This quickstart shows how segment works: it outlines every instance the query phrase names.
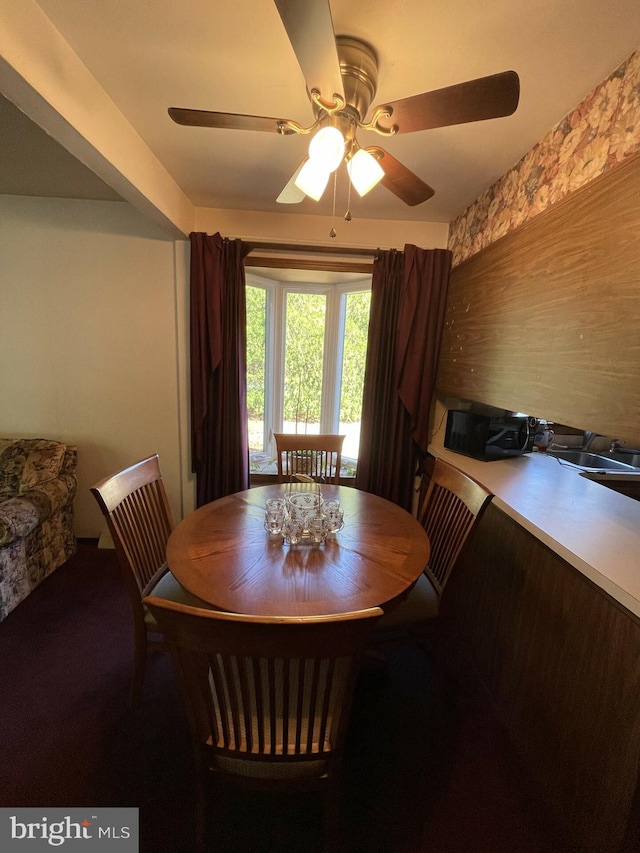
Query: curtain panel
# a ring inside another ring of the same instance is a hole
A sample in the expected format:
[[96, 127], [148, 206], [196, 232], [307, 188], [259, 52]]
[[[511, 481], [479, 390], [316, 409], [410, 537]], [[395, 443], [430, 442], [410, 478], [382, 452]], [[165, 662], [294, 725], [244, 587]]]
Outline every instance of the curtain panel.
[[412, 508], [414, 479], [420, 457], [427, 452], [430, 416], [451, 266], [451, 252], [443, 249], [426, 250], [407, 244], [403, 251], [380, 251], [373, 264], [371, 307], [364, 386], [360, 448], [356, 486], [393, 501], [408, 510]]
[[190, 295], [191, 434], [192, 469], [196, 476], [198, 506], [232, 493], [249, 488], [248, 433], [246, 402], [246, 309], [244, 259], [250, 250], [242, 241], [223, 238], [218, 232], [214, 235], [192, 232], [190, 236], [191, 252]]

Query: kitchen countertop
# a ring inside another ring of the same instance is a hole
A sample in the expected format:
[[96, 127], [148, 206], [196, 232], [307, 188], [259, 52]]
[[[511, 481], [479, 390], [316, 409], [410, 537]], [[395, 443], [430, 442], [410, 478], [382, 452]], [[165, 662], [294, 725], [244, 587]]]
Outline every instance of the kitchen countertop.
[[555, 458], [544, 453], [534, 452], [517, 457], [488, 461], [477, 460], [443, 448], [441, 435], [435, 434], [428, 451], [434, 456], [442, 458], [480, 482], [493, 492], [495, 505], [638, 617], [640, 617], [640, 503], [581, 475], [578, 469], [563, 465]]

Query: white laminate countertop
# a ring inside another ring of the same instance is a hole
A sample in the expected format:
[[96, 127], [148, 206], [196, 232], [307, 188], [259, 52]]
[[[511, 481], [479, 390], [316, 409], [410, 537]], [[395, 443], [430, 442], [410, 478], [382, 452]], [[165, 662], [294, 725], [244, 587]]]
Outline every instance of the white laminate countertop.
[[517, 457], [488, 461], [476, 460], [444, 448], [437, 434], [428, 449], [431, 455], [442, 458], [480, 482], [493, 492], [495, 505], [578, 570], [640, 618], [640, 503], [581, 475], [578, 469], [561, 465], [556, 458], [536, 452]]

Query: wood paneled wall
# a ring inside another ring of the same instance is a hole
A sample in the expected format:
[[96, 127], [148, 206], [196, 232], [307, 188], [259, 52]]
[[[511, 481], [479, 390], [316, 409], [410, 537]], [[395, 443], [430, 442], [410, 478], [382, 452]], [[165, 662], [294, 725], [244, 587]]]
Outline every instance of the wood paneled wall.
[[638, 155], [598, 178], [515, 232], [511, 233], [456, 268], [452, 273], [437, 385], [446, 394], [510, 410], [516, 410], [624, 440], [640, 446], [640, 206], [640, 159]]
[[569, 835], [574, 853], [615, 853], [640, 849], [638, 770], [640, 763], [640, 622], [494, 505], [490, 505], [478, 526], [470, 546], [452, 576], [443, 596], [439, 635], [448, 660], [459, 677], [469, 679], [469, 670], [460, 661], [472, 661], [472, 670], [490, 694], [512, 742], [543, 795], [549, 809]]

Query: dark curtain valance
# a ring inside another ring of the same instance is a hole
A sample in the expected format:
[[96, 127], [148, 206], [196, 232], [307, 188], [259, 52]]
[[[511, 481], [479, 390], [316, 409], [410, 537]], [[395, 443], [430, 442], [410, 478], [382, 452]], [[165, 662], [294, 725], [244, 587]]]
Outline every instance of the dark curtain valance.
[[240, 239], [230, 240], [217, 233], [211, 236], [195, 232], [190, 235], [191, 250], [190, 301], [191, 408], [192, 469], [197, 475], [197, 506], [249, 487], [248, 444], [246, 398], [246, 312], [244, 259], [250, 250]]
[[430, 415], [451, 265], [451, 252], [442, 249], [426, 250], [407, 244], [402, 252], [394, 250], [380, 252], [373, 265], [371, 308], [364, 387], [360, 448], [356, 486], [396, 502], [410, 511], [412, 503], [414, 478], [419, 457], [427, 451]]

